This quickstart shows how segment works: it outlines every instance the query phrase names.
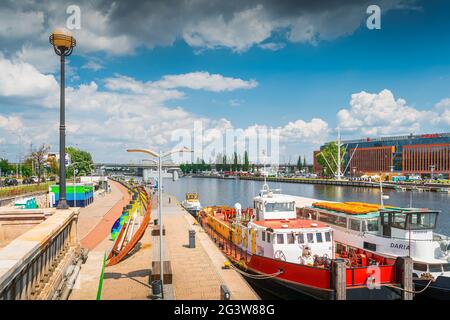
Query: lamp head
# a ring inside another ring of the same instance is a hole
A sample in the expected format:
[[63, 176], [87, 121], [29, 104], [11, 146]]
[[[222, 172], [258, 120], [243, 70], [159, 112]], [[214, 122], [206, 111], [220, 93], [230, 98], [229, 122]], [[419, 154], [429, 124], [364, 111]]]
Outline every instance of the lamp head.
[[56, 28], [50, 36], [49, 39], [50, 43], [53, 45], [55, 52], [59, 55], [65, 55], [67, 56], [71, 54], [73, 49], [76, 45], [76, 41], [74, 37], [72, 36], [71, 32], [63, 28]]

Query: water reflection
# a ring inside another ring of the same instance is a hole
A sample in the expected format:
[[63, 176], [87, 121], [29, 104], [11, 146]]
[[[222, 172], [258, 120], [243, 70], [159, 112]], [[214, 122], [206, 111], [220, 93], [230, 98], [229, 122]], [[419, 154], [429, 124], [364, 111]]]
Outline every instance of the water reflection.
[[[198, 178], [182, 178], [176, 181], [165, 179], [165, 190], [177, 197], [180, 201], [184, 199], [186, 192], [198, 192], [200, 196], [200, 200], [203, 206], [214, 205], [233, 205], [237, 202], [241, 203], [243, 207], [247, 207], [252, 206], [252, 199], [259, 191], [262, 187], [262, 181], [233, 180]], [[270, 188], [281, 188], [283, 193], [333, 201], [359, 201], [373, 203], [379, 203], [380, 199], [380, 190], [375, 188], [339, 187], [341, 186], [300, 184], [290, 183], [278, 183], [270, 183]], [[412, 194], [412, 203], [413, 207], [420, 207], [433, 209], [442, 211], [439, 218], [437, 231], [450, 236], [450, 194], [427, 192], [400, 192], [390, 189], [383, 189], [384, 194], [389, 195], [390, 199], [383, 201], [387, 205], [409, 207]]]

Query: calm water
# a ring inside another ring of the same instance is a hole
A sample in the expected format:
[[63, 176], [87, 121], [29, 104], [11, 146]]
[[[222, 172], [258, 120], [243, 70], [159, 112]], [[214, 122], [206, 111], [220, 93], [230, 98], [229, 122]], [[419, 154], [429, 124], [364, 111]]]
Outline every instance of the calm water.
[[[201, 178], [181, 178], [176, 181], [164, 179], [164, 189], [168, 192], [174, 195], [182, 202], [187, 192], [199, 192], [200, 200], [203, 206], [216, 205], [227, 205], [232, 206], [237, 202], [241, 203], [243, 207], [248, 207], [252, 206], [252, 198], [260, 192], [263, 182], [259, 181], [241, 180], [233, 180]], [[278, 188], [282, 189], [282, 193], [333, 201], [359, 201], [373, 203], [379, 203], [380, 196], [379, 189], [373, 188], [360, 188], [319, 185], [269, 182], [269, 186], [273, 189]], [[402, 206], [409, 207], [412, 194], [412, 207], [424, 207], [441, 211], [439, 218], [437, 232], [450, 236], [450, 195], [441, 193], [429, 192], [399, 192], [389, 189], [383, 189], [384, 193], [389, 195], [390, 199], [384, 201], [386, 205]]]

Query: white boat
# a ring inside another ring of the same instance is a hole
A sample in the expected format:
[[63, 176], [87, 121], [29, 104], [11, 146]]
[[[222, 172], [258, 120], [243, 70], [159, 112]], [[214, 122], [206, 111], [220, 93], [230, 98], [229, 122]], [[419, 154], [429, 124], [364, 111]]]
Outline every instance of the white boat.
[[450, 239], [446, 236], [436, 233], [435, 231], [439, 211], [417, 208], [408, 208], [388, 207], [352, 202], [345, 203], [317, 202], [310, 206], [297, 209], [297, 214], [301, 217], [328, 223], [333, 229], [333, 237], [337, 244], [337, 251], [348, 255], [348, 259], [352, 259], [355, 255], [364, 260], [372, 254], [375, 254], [394, 259], [398, 257], [410, 256], [413, 260], [413, 275], [416, 288], [420, 290], [425, 289], [424, 294], [441, 299], [450, 299]]
[[181, 204], [188, 212], [195, 216], [199, 213], [198, 212], [202, 209], [201, 203], [200, 205], [199, 197], [198, 193], [186, 193], [186, 195], [185, 199]]

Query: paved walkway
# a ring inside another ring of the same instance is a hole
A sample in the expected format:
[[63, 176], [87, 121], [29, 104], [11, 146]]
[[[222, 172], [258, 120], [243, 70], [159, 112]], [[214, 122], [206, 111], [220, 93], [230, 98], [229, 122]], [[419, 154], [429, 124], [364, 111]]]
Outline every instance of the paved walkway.
[[131, 197], [126, 188], [115, 181], [109, 180], [112, 190], [111, 194], [106, 194], [103, 199], [101, 198], [97, 199], [93, 204], [85, 208], [81, 209], [78, 229], [81, 246], [91, 250], [101, 243], [106, 238], [110, 235], [111, 228], [114, 223], [121, 215], [123, 207], [129, 203]]
[[[111, 181], [112, 192], [104, 196], [104, 200], [83, 215], [84, 225], [79, 227], [79, 232], [84, 232], [85, 236], [81, 241], [82, 247], [89, 248], [88, 260], [83, 265], [74, 288], [69, 298], [71, 300], [96, 300], [104, 255], [112, 247], [113, 242], [110, 238], [110, 229], [115, 220], [120, 216], [122, 209], [130, 200], [128, 190], [118, 183]], [[101, 299], [127, 300], [148, 299], [150, 290], [148, 283], [151, 261], [151, 231], [149, 227], [143, 237], [134, 250], [121, 262], [105, 269]], [[88, 231], [89, 223], [96, 226]], [[109, 210], [107, 204], [109, 201]]]
[[[165, 195], [163, 199], [164, 217], [163, 223], [166, 229], [165, 249], [165, 260], [170, 260], [173, 274], [173, 293], [176, 300], [192, 299], [201, 300], [207, 299], [216, 300], [220, 299], [220, 285], [225, 284], [231, 293], [231, 298], [237, 300], [248, 299], [252, 300], [259, 299], [257, 295], [239, 273], [231, 269], [221, 269], [227, 259], [203, 230], [196, 222], [194, 218], [181, 207], [175, 197]], [[188, 231], [193, 228], [196, 232], [196, 248], [188, 248]], [[156, 256], [154, 260], [160, 260]], [[169, 204], [169, 197], [171, 200]]]

